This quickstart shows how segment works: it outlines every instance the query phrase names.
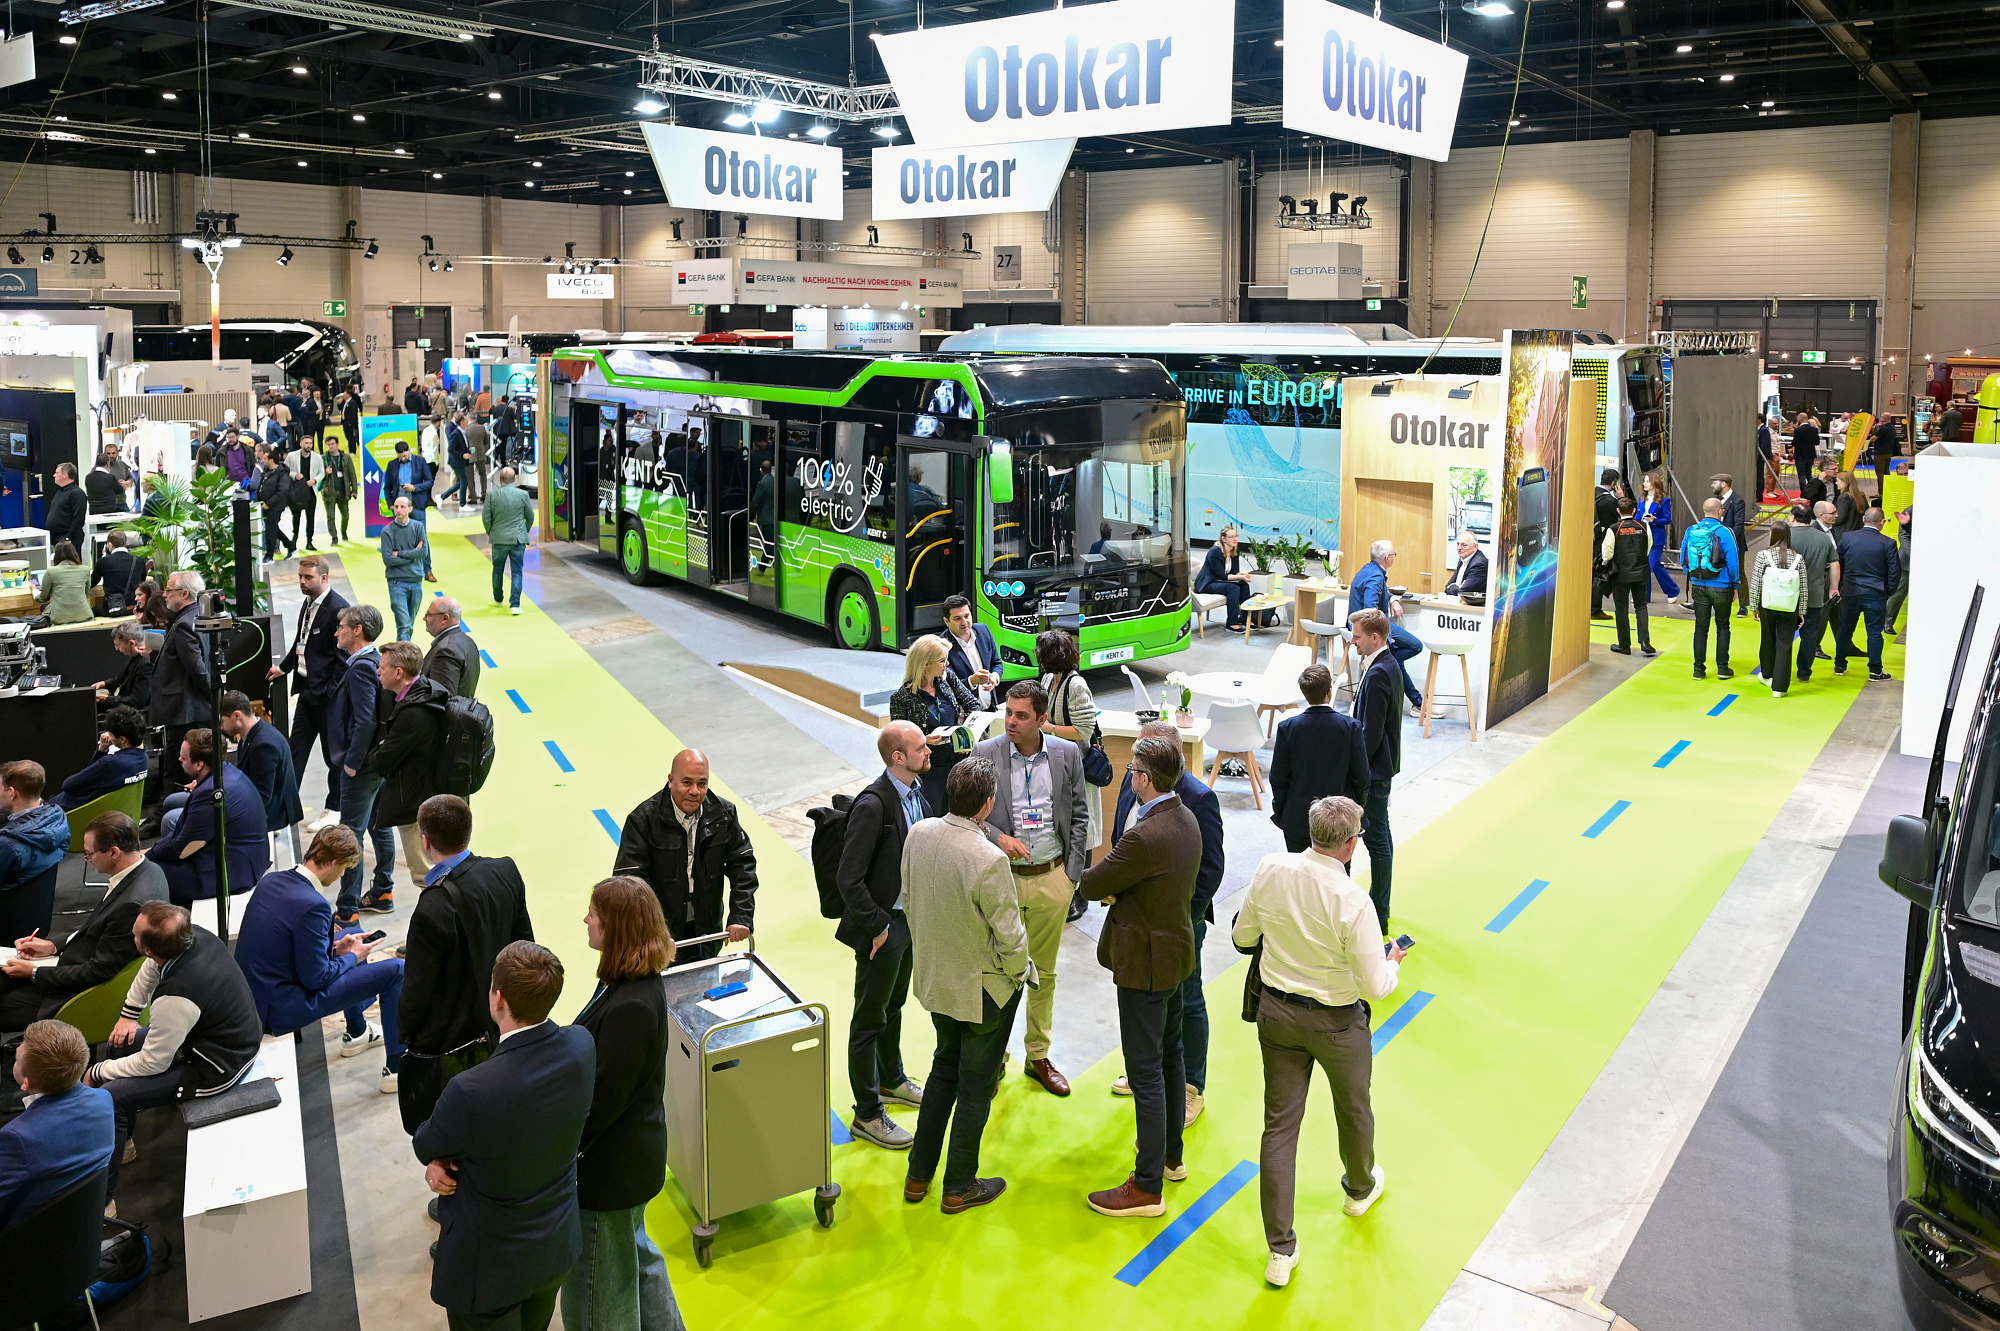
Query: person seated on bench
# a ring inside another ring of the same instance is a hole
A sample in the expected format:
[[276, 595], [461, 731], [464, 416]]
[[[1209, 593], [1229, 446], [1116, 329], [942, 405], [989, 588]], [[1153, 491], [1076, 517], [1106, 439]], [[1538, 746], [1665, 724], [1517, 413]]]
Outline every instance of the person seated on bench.
[[[109, 884], [81, 926], [62, 940], [34, 937], [13, 940], [19, 954], [0, 967], [0, 1032], [20, 1031], [38, 1019], [54, 1017], [68, 1000], [115, 977], [139, 955], [132, 926], [144, 901], [166, 901], [169, 889], [164, 871], [139, 852], [138, 830], [130, 816], [112, 811], [92, 820], [83, 833], [86, 868], [109, 877]], [[54, 966], [34, 966], [34, 959], [57, 958]]]
[[267, 832], [286, 830], [304, 818], [298, 778], [289, 741], [275, 725], [256, 716], [247, 694], [233, 690], [222, 693], [219, 725], [225, 735], [237, 744], [237, 765], [250, 778], [262, 804]]
[[65, 810], [41, 800], [47, 776], [42, 765], [27, 759], [0, 764], [0, 893], [27, 885], [61, 862], [69, 850], [70, 834]]
[[14, 1059], [12, 1075], [29, 1100], [26, 1110], [0, 1129], [0, 1231], [30, 1216], [110, 1163], [114, 1142], [114, 1113], [108, 1093], [79, 1083], [88, 1061], [89, 1047], [78, 1030], [60, 1021], [46, 1020], [30, 1024]]
[[[404, 970], [403, 960], [392, 958], [365, 965], [374, 945], [363, 941], [357, 929], [333, 938], [332, 910], [322, 893], [360, 860], [359, 842], [352, 828], [335, 824], [316, 833], [300, 867], [266, 873], [245, 912], [234, 955], [247, 978], [266, 1033], [291, 1034], [337, 1012], [345, 1012], [348, 1028], [341, 1041], [341, 1056], [352, 1057], [386, 1041], [386, 1065], [381, 1082], [382, 1093], [395, 1093], [402, 1050], [398, 1021]], [[365, 1018], [368, 1003], [379, 997], [382, 1021], [379, 1027]]]
[[133, 708], [120, 706], [106, 713], [100, 721], [101, 732], [98, 744], [98, 758], [67, 780], [52, 802], [66, 812], [81, 808], [93, 800], [121, 789], [135, 777], [143, 777], [147, 771], [145, 744], [147, 725], [145, 718]]
[[[110, 1092], [117, 1120], [109, 1188], [115, 1196], [122, 1156], [138, 1114], [145, 1109], [226, 1092], [240, 1081], [261, 1046], [263, 1031], [248, 983], [226, 945], [213, 934], [195, 925], [186, 907], [154, 900], [143, 904], [132, 930], [143, 961], [107, 1045], [99, 1046], [84, 1080]], [[150, 1026], [139, 1026], [137, 1017], [151, 1005]]]
[[[217, 760], [217, 732], [207, 728], [189, 729], [180, 747], [180, 765], [194, 781], [182, 806], [162, 818], [162, 835], [147, 855], [166, 870], [173, 900], [182, 904], [217, 896], [214, 794]], [[270, 866], [263, 801], [249, 775], [225, 761], [220, 763], [225, 800], [224, 833], [229, 880], [233, 894], [248, 891]]]

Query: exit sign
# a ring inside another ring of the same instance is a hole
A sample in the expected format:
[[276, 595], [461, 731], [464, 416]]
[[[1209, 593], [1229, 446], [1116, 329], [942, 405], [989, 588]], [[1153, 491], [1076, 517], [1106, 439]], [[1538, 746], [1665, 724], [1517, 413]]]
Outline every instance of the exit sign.
[[1587, 276], [1579, 275], [1573, 275], [1572, 280], [1571, 309], [1583, 309], [1587, 308], [1588, 299], [1587, 294]]
[[323, 300], [322, 305], [324, 318], [344, 318], [347, 314], [347, 302], [343, 300]]
[[690, 304], [688, 307], [689, 316], [698, 317], [706, 316], [706, 304]]
[[1801, 353], [1801, 362], [1809, 364], [1826, 364], [1826, 353], [1822, 350], [1808, 350]]
[[428, 338], [417, 338], [415, 344], [418, 349], [429, 350], [432, 345], [432, 340]]
[[1372, 312], [1376, 312], [1382, 310], [1382, 301], [1379, 299], [1367, 299], [1365, 302], [1365, 310]]

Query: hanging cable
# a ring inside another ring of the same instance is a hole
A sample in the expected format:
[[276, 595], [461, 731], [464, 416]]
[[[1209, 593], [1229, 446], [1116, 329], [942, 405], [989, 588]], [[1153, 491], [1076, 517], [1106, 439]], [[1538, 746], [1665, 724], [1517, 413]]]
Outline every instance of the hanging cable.
[[[4, 213], [6, 205], [31, 161], [36, 147], [46, 140], [46, 128], [55, 114], [56, 107], [62, 98], [77, 58], [84, 48], [83, 38], [87, 36], [91, 22], [87, 20], [79, 31], [77, 44], [71, 48], [71, 54], [60, 82], [38, 129], [36, 136], [29, 144], [4, 196], [0, 196], [0, 213]], [[48, 184], [45, 170], [45, 193]]]

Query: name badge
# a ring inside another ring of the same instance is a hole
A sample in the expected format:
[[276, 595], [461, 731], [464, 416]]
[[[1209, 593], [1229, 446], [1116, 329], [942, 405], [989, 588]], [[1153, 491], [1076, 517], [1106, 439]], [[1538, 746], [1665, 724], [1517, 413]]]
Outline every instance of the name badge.
[[1047, 811], [1038, 807], [1021, 810], [1017, 819], [1021, 831], [1040, 831], [1050, 826], [1050, 818]]

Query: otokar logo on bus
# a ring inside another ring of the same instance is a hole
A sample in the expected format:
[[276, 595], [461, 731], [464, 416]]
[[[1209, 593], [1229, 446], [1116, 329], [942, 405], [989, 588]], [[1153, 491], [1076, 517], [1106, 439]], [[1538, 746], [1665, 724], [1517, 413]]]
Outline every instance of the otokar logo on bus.
[[1325, 0], [1286, 0], [1284, 11], [1284, 81], [1283, 122], [1286, 128], [1442, 161], [1448, 158], [1468, 61], [1465, 54]]
[[714, 132], [681, 126], [650, 124], [640, 126], [671, 205], [686, 208], [720, 209], [827, 220], [842, 220], [841, 154], [838, 148], [778, 138]]
[[953, 24], [884, 36], [876, 44], [918, 145], [931, 149], [1013, 144], [1025, 141], [1224, 124], [1230, 121], [1235, 6], [1210, 0], [1107, 0], [1101, 3], [970, 23]]
[[1047, 210], [1075, 145], [1072, 138], [1039, 141], [987, 146], [983, 149], [928, 149], [900, 146], [872, 150], [872, 213], [875, 220]]

